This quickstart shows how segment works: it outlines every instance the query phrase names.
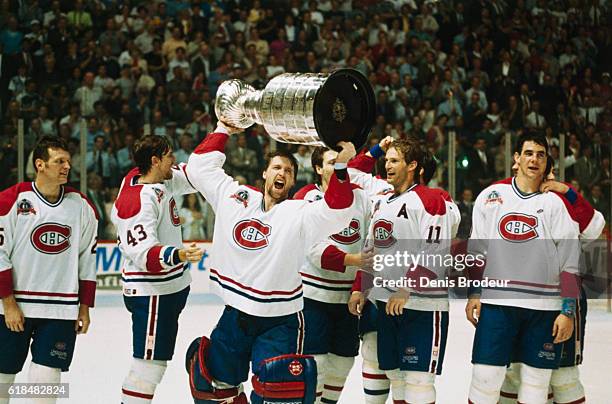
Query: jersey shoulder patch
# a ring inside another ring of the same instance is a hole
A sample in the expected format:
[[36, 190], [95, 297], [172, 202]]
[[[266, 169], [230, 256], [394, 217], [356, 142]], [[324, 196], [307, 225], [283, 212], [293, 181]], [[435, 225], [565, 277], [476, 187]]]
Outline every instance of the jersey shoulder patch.
[[4, 216], [9, 213], [12, 207], [18, 198], [20, 193], [24, 192], [33, 191], [32, 182], [22, 182], [15, 185], [1, 192], [0, 193], [0, 216]]
[[144, 187], [140, 184], [133, 184], [134, 177], [140, 174], [138, 170], [139, 169], [135, 168], [129, 172], [124, 179], [122, 187], [115, 203], [115, 207], [117, 210], [117, 216], [121, 219], [128, 219], [139, 213], [141, 209], [141, 193]]
[[419, 185], [414, 188], [414, 191], [418, 196], [423, 204], [424, 208], [428, 214], [433, 215], [442, 215], [446, 214], [446, 208], [445, 199], [441, 195], [439, 191], [422, 185]]
[[82, 199], [86, 201], [89, 206], [90, 206], [94, 213], [96, 220], [100, 219], [99, 213], [91, 201], [85, 195], [75, 188], [74, 188], [70, 186], [66, 186], [64, 187], [66, 195], [67, 194], [71, 193], [75, 193], [79, 195]]

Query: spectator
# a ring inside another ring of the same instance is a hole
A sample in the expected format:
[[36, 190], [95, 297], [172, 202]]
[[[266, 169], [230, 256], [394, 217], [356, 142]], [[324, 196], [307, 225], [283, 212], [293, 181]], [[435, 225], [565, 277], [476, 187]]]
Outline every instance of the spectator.
[[103, 179], [102, 180], [105, 187], [109, 187], [114, 184], [117, 178], [111, 178], [112, 175], [117, 166], [117, 163], [114, 156], [111, 155], [106, 149], [104, 136], [96, 136], [94, 142], [93, 150], [87, 152], [86, 159], [87, 173], [93, 172]]
[[201, 198], [199, 194], [195, 193], [191, 193], [184, 196], [182, 205], [179, 214], [181, 221], [183, 240], [203, 240], [207, 239], [205, 231], [205, 218], [203, 214], [202, 204], [200, 201]]
[[257, 167], [257, 158], [255, 152], [247, 147], [247, 140], [246, 135], [242, 133], [238, 137], [234, 146], [228, 150], [228, 162], [233, 176], [243, 176], [247, 181], [247, 183], [254, 183], [255, 179], [258, 174]]
[[296, 183], [293, 189], [299, 190], [304, 186], [313, 182], [314, 175], [314, 171], [311, 163], [311, 159], [312, 153], [307, 146], [303, 145], [298, 145], [297, 152], [293, 154], [298, 164], [298, 174], [296, 179]]

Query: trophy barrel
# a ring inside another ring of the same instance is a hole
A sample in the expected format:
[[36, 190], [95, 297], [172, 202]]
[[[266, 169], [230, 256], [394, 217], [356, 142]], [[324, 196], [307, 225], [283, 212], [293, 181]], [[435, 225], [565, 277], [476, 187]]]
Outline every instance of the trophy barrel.
[[375, 98], [370, 84], [362, 74], [352, 69], [339, 69], [329, 75], [308, 73], [300, 74], [287, 73], [277, 76], [270, 81], [262, 93], [258, 110], [261, 120], [268, 134], [280, 142], [313, 145], [326, 145], [334, 150], [338, 141], [352, 141], [357, 148], [361, 148], [366, 142], [375, 118]]
[[339, 141], [350, 141], [359, 149], [365, 144], [375, 118], [375, 100], [372, 87], [365, 77], [355, 69], [340, 69], [328, 74], [300, 73], [286, 73], [275, 77], [259, 92], [243, 81], [234, 79], [223, 82], [216, 93], [215, 111], [219, 120], [234, 127], [246, 128], [255, 123], [263, 125], [269, 135], [280, 142], [313, 145], [326, 145], [334, 150]]

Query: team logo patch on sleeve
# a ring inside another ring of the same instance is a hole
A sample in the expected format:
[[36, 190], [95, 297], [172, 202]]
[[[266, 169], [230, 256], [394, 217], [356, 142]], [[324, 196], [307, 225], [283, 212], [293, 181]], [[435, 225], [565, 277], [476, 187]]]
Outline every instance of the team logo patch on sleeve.
[[239, 190], [234, 194], [229, 197], [233, 199], [238, 203], [242, 203], [245, 208], [248, 206], [249, 193], [245, 190]]
[[233, 229], [233, 237], [235, 242], [241, 247], [248, 250], [256, 250], [268, 246], [268, 237], [271, 232], [271, 226], [265, 224], [255, 219], [250, 219], [238, 222]]
[[46, 223], [40, 225], [33, 230], [31, 234], [31, 242], [34, 248], [38, 251], [47, 254], [58, 254], [68, 249], [70, 245], [71, 227], [55, 223]]
[[374, 243], [375, 247], [383, 248], [387, 248], [393, 245], [397, 241], [393, 235], [393, 223], [389, 221], [381, 219], [375, 222], [373, 227]]
[[180, 219], [178, 209], [175, 202], [174, 198], [171, 198], [169, 205], [170, 213], [170, 215], [172, 223], [175, 227], [180, 226]]
[[360, 240], [360, 223], [357, 219], [352, 219], [348, 227], [347, 227], [338, 233], [330, 236], [331, 239], [341, 244], [349, 245], [354, 243]]
[[503, 216], [499, 221], [498, 230], [503, 239], [512, 242], [525, 242], [537, 238], [538, 234], [536, 230], [538, 223], [538, 218], [534, 216], [518, 213], [510, 213]]
[[161, 189], [154, 187], [153, 189], [156, 195], [158, 203], [160, 203], [164, 195], [164, 191], [161, 190]]
[[18, 204], [17, 211], [17, 215], [23, 214], [22, 215], [26, 216], [30, 214], [36, 214], [36, 211], [30, 201], [26, 199], [22, 199]]

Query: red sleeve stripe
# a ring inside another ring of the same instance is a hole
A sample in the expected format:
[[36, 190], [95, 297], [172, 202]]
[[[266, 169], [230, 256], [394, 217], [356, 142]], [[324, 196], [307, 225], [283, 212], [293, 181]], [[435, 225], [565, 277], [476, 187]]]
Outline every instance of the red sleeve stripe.
[[84, 280], [79, 280], [79, 299], [80, 303], [87, 305], [90, 307], [94, 307], [95, 299], [96, 285], [97, 287], [96, 281]]
[[193, 153], [202, 154], [217, 151], [224, 153], [225, 146], [228, 139], [229, 139], [229, 135], [222, 133], [210, 133], [198, 146]]
[[362, 292], [362, 276], [363, 272], [361, 271], [357, 271], [355, 279], [352, 286], [351, 293], [354, 292]]
[[581, 278], [576, 274], [569, 273], [564, 271], [560, 273], [560, 280], [561, 298], [569, 298], [578, 299], [580, 296], [581, 290], [580, 286], [581, 282]]
[[160, 272], [164, 269], [163, 268], [160, 262], [160, 253], [163, 246], [155, 246], [148, 250], [147, 254], [146, 267], [147, 271], [155, 273]]
[[348, 162], [348, 167], [353, 168], [366, 173], [371, 173], [374, 168], [376, 163], [376, 159], [372, 157], [368, 156], [364, 153], [361, 153]]
[[2, 298], [13, 294], [13, 286], [12, 269], [8, 269], [0, 272], [0, 298]]
[[344, 265], [344, 260], [346, 253], [340, 250], [336, 247], [330, 244], [324, 251], [321, 257], [321, 268], [327, 270], [339, 272], [345, 272], [346, 268]]
[[324, 198], [328, 206], [332, 209], [344, 209], [351, 206], [354, 198], [349, 180], [341, 182], [337, 179], [335, 172], [331, 177], [328, 188], [324, 195]]

